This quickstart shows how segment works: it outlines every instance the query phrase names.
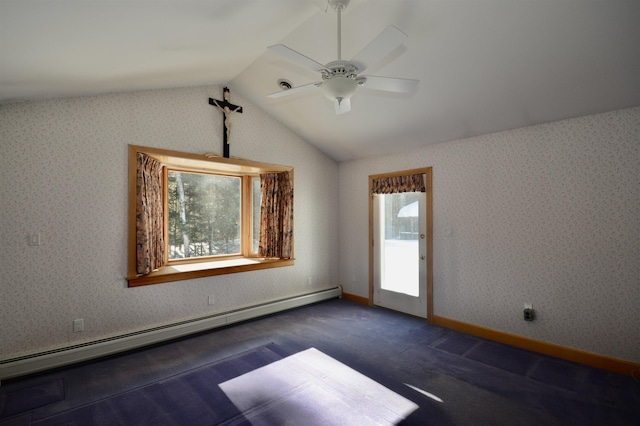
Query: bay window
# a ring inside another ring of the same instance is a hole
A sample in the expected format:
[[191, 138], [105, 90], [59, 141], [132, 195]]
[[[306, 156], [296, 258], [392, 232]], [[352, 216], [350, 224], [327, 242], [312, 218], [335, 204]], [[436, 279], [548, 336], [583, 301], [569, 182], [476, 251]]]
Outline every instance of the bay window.
[[293, 211], [293, 169], [289, 167], [228, 158], [216, 157], [129, 145], [129, 237], [128, 282], [130, 287], [172, 281], [292, 265]]

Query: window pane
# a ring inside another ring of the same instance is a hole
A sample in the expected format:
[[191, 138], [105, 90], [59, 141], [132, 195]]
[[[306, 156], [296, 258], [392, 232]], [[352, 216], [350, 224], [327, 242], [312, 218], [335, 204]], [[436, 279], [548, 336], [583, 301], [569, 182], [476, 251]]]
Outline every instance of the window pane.
[[260, 230], [260, 217], [261, 199], [260, 178], [252, 178], [252, 253], [257, 253], [258, 249]]
[[241, 179], [237, 177], [181, 172], [168, 170], [169, 239], [169, 260], [219, 255], [239, 254], [241, 250], [240, 243], [241, 228]]
[[382, 194], [385, 209], [384, 216], [385, 233], [383, 250], [384, 268], [384, 275], [381, 285], [382, 289], [406, 294], [415, 297], [419, 297], [419, 214], [418, 199], [420, 193], [412, 192], [406, 193]]

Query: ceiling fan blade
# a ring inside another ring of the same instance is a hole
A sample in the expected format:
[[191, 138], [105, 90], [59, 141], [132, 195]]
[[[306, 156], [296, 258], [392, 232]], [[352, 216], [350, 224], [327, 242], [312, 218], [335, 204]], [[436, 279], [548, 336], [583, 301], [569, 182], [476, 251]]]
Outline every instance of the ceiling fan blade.
[[327, 69], [324, 65], [286, 46], [281, 44], [276, 44], [278, 45], [269, 46], [268, 49], [301, 66], [305, 68], [310, 69], [314, 71], [319, 72]]
[[357, 66], [360, 72], [362, 72], [369, 67], [379, 62], [387, 55], [402, 44], [407, 37], [407, 35], [394, 26], [389, 26], [378, 35], [372, 41], [353, 57], [350, 62]]
[[322, 11], [326, 13], [328, 12], [330, 7], [329, 0], [313, 0], [313, 3]]
[[336, 100], [334, 101], [336, 114], [337, 115], [343, 114], [348, 112], [351, 110], [351, 106], [350, 99], [342, 99], [341, 103]]
[[363, 76], [366, 80], [363, 87], [377, 90], [402, 93], [411, 93], [416, 91], [419, 84], [419, 80], [374, 76]]
[[267, 97], [275, 99], [294, 94], [303, 92], [322, 86], [322, 82], [316, 82], [300, 86], [294, 87], [290, 89], [277, 92], [267, 95]]

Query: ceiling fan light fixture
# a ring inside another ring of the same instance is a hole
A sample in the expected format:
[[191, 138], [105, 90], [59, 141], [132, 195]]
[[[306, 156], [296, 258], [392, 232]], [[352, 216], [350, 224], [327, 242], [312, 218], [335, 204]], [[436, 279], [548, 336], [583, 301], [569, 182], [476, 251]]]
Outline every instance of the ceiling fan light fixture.
[[320, 74], [322, 80], [296, 87], [287, 87], [286, 83], [279, 81], [281, 91], [267, 96], [271, 98], [277, 98], [315, 88], [320, 88], [326, 97], [334, 103], [336, 114], [342, 114], [351, 111], [351, 104], [350, 99], [358, 87], [366, 85], [369, 89], [383, 91], [406, 93], [412, 93], [416, 91], [419, 81], [399, 78], [359, 75], [373, 63], [377, 63], [392, 52], [402, 44], [407, 35], [391, 24], [363, 48], [349, 62], [341, 59], [341, 15], [343, 11], [349, 4], [350, 0], [313, 0], [326, 11], [331, 8], [335, 10], [337, 15], [337, 60], [324, 64], [320, 63], [282, 44], [278, 44], [268, 47], [269, 50], [280, 55], [301, 66]]
[[326, 97], [332, 101], [337, 100], [341, 101], [344, 99], [350, 99], [354, 93], [358, 85], [355, 79], [341, 76], [335, 76], [324, 81], [321, 87]]

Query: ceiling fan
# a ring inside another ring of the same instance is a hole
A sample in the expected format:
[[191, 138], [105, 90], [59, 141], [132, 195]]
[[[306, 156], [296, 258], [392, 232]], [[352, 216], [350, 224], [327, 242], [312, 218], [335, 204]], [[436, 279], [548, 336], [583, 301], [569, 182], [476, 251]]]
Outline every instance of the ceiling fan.
[[322, 81], [291, 88], [285, 86], [286, 90], [267, 95], [271, 98], [278, 98], [312, 89], [319, 88], [324, 92], [325, 96], [334, 102], [336, 114], [341, 114], [351, 110], [350, 99], [358, 86], [364, 86], [376, 90], [403, 93], [415, 92], [420, 80], [364, 75], [360, 74], [370, 66], [378, 62], [402, 44], [408, 36], [394, 26], [390, 26], [385, 29], [349, 61], [341, 60], [341, 13], [348, 5], [351, 0], [328, 0], [328, 5], [335, 9], [337, 13], [337, 28], [338, 32], [337, 59], [324, 65], [284, 45], [280, 44], [269, 46], [268, 49], [303, 67], [321, 73]]

